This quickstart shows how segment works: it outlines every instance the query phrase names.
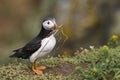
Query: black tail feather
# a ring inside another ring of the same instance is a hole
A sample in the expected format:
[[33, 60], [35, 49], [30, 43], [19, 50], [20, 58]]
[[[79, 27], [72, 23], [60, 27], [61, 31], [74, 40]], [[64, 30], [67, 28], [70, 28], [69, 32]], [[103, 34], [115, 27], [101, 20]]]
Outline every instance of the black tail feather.
[[17, 58], [28, 59], [30, 55], [30, 54], [18, 53], [17, 52], [9, 56], [11, 58]]
[[17, 57], [16, 54], [16, 53], [11, 55], [8, 57], [13, 58]]

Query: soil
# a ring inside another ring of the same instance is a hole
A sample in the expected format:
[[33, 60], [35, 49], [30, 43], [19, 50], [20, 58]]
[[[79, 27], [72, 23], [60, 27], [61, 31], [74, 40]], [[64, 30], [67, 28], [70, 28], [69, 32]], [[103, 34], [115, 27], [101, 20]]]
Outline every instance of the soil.
[[63, 74], [61, 75], [65, 76], [69, 75], [73, 73], [75, 69], [75, 65], [70, 63], [65, 62], [67, 63], [62, 63], [59, 65], [55, 67], [49, 68], [49, 67], [43, 71], [45, 72], [43, 73], [48, 73], [57, 75], [58, 74]]
[[[48, 73], [57, 75], [58, 74], [62, 74], [63, 76], [67, 76], [73, 73], [74, 73], [75, 69], [75, 65], [71, 63], [65, 62], [66, 63], [61, 63], [61, 64], [55, 67], [49, 67], [43, 71], [45, 72], [43, 73]], [[85, 64], [81, 64], [80, 67], [86, 70], [87, 69], [89, 64], [87, 63], [83, 63]]]

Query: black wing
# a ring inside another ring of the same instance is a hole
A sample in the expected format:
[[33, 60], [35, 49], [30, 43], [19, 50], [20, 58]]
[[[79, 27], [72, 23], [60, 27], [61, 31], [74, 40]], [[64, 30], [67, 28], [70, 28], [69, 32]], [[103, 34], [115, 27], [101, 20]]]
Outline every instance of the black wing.
[[16, 57], [25, 59], [29, 58], [32, 54], [33, 53], [41, 47], [41, 39], [40, 38], [36, 38], [34, 39], [27, 44], [23, 47], [19, 49], [12, 51], [16, 53], [10, 56], [11, 57]]

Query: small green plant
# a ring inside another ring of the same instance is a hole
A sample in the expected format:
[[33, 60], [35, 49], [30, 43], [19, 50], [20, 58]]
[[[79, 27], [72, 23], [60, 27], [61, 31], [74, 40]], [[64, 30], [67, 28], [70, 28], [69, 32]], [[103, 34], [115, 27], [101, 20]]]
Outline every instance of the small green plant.
[[[120, 47], [114, 49], [110, 48], [109, 47], [105, 45], [106, 46], [101, 47], [100, 49], [96, 49], [92, 51], [87, 54], [84, 55], [83, 53], [80, 57], [79, 55], [80, 60], [80, 64], [77, 66], [76, 71], [79, 75], [80, 74], [79, 80], [85, 80], [83, 79], [88, 80], [120, 80]], [[80, 65], [84, 64], [87, 63], [88, 65], [86, 69], [82, 68]]]
[[109, 40], [108, 44], [109, 46], [114, 48], [115, 47], [119, 45], [119, 37], [116, 35], [112, 35]]

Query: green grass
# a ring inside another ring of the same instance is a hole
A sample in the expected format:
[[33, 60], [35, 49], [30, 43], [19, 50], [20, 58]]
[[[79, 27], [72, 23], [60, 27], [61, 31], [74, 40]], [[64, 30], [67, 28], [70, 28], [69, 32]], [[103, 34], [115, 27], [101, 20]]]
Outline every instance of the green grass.
[[[7, 65], [1, 65], [0, 68], [0, 80], [120, 80], [120, 47], [110, 48], [109, 48], [105, 46], [98, 49], [89, 50], [87, 51], [86, 49], [82, 51], [82, 52], [78, 50], [75, 54], [76, 54], [75, 56], [71, 57], [51, 57], [41, 60], [40, 59], [39, 65], [46, 65], [48, 68], [49, 69], [45, 71], [43, 75], [37, 75], [33, 73], [30, 67], [30, 63], [29, 65], [28, 62], [21, 62], [21, 60], [17, 61], [15, 61]], [[68, 71], [71, 70], [71, 69], [74, 71]], [[71, 66], [73, 65], [74, 67]], [[67, 71], [65, 71], [66, 69]], [[68, 75], [65, 75], [66, 74]]]

